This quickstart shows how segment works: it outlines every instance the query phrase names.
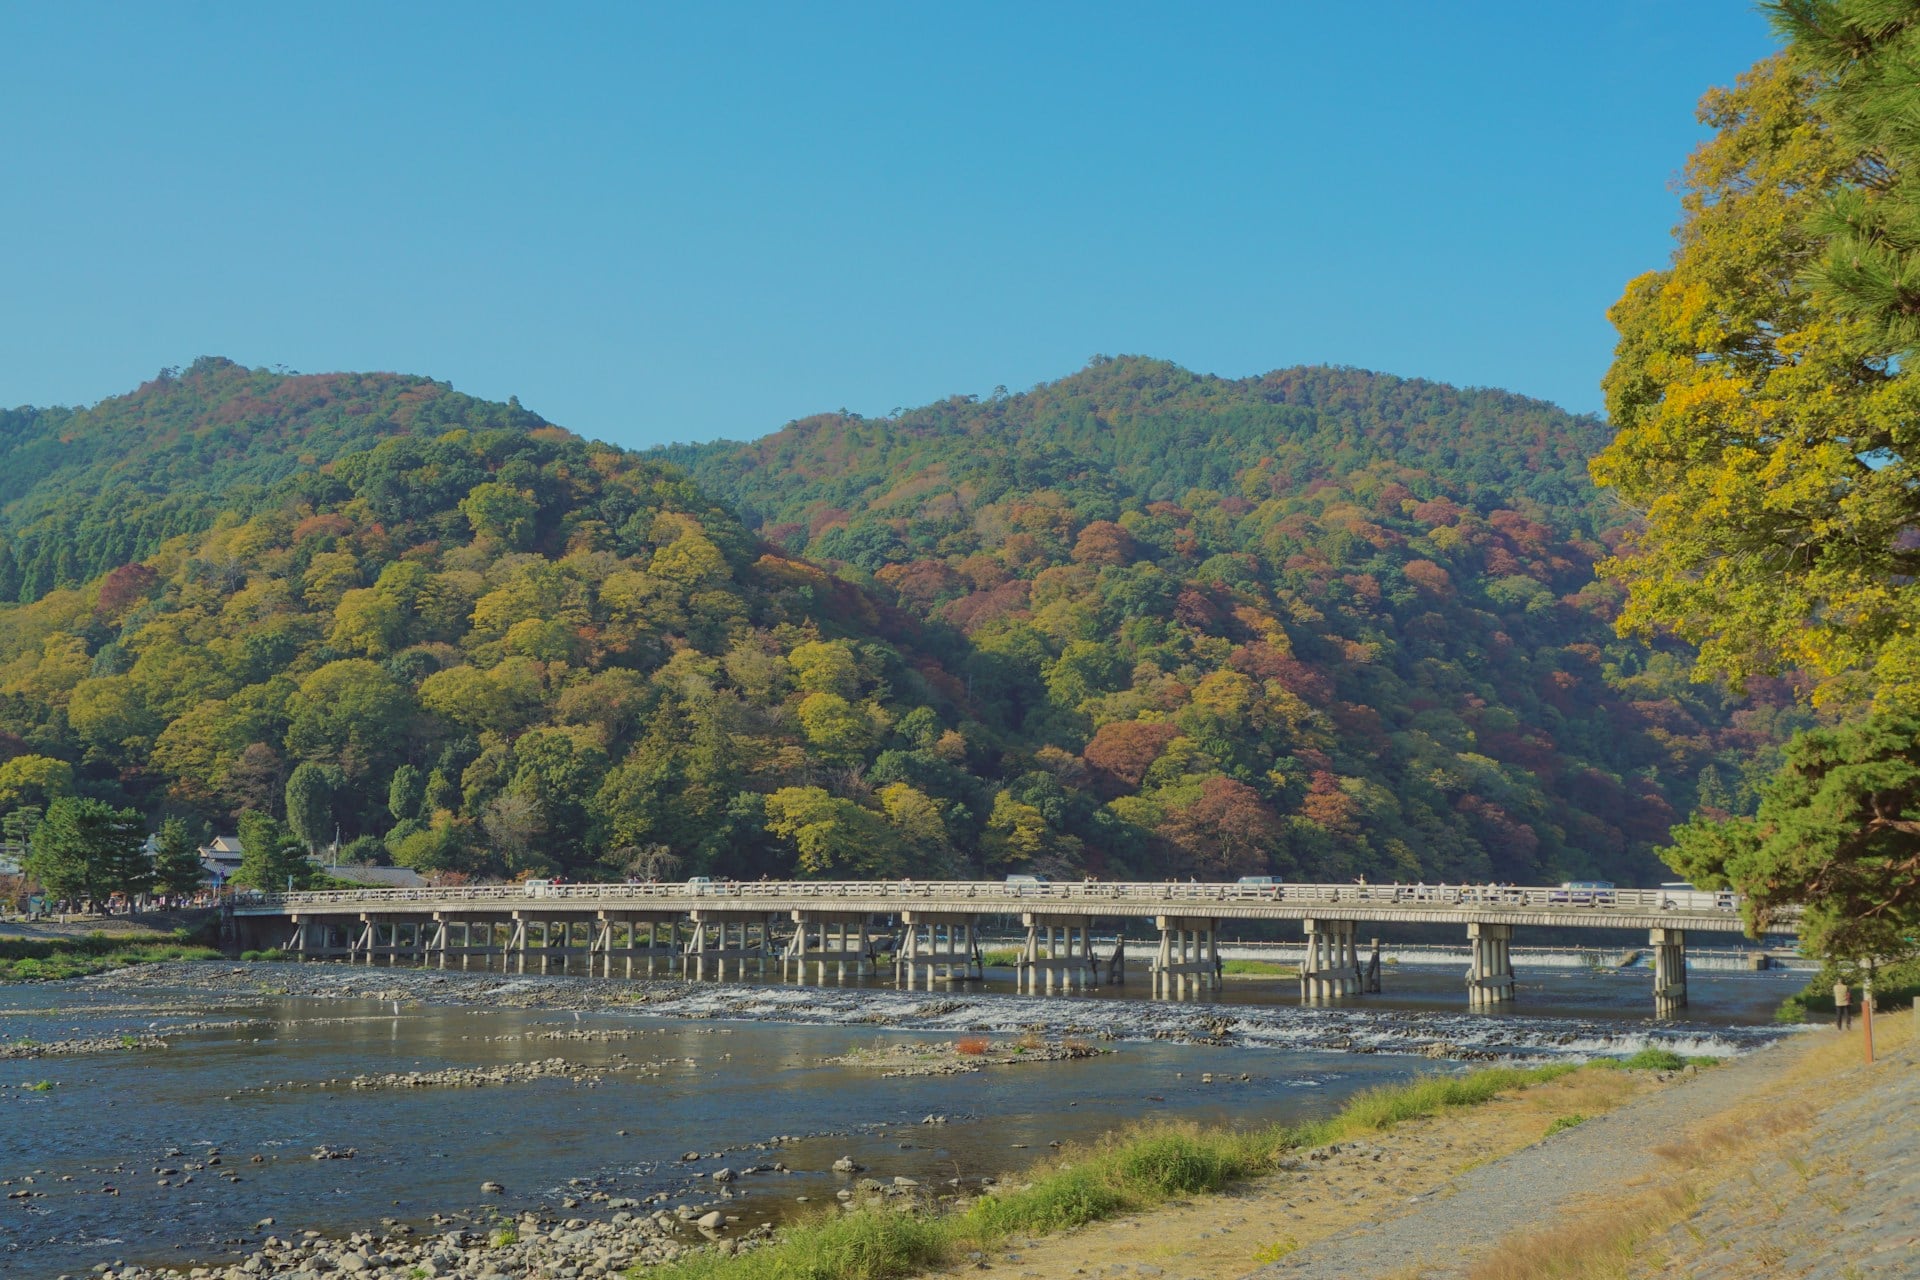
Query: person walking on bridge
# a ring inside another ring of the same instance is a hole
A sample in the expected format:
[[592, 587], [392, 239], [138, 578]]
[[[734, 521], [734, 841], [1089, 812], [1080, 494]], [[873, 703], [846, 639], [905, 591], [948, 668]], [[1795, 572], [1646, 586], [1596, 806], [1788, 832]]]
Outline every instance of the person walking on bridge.
[[1836, 1026], [1838, 1030], [1847, 1031], [1852, 1023], [1852, 993], [1845, 979], [1841, 977], [1834, 985], [1833, 994], [1836, 1011]]

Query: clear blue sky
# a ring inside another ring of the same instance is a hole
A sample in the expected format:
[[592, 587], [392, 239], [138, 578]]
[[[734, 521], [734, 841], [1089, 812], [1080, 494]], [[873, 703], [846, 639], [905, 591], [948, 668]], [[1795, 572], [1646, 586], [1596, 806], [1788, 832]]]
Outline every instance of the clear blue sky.
[[1676, 209], [1671, 180], [1700, 135], [1693, 104], [1774, 47], [1770, 31], [1744, 0], [1613, 0], [1603, 4], [901, 4], [897, 5], [10, 4], [0, 8], [0, 404], [92, 402], [203, 353], [301, 370], [382, 369], [432, 374], [474, 394], [521, 401], [581, 433], [629, 444], [761, 434], [800, 414], [842, 407], [868, 413], [1064, 376], [1095, 353], [1157, 355], [1225, 376], [1322, 361], [1516, 390], [1595, 411], [1612, 338], [1603, 313], [1629, 277], [1666, 261]]

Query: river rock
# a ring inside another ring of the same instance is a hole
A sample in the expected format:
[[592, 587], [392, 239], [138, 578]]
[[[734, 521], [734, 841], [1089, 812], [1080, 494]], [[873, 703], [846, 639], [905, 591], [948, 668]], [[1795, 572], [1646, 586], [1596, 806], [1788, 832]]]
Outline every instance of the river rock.
[[863, 1172], [865, 1167], [856, 1163], [850, 1156], [843, 1156], [833, 1163], [832, 1168], [834, 1172], [849, 1174]]
[[481, 1183], [480, 1190], [482, 1194], [497, 1195], [504, 1193], [504, 1186], [496, 1181], [488, 1180]]
[[725, 1223], [724, 1215], [718, 1209], [702, 1215], [695, 1221], [695, 1225], [704, 1230], [719, 1230], [723, 1228]]

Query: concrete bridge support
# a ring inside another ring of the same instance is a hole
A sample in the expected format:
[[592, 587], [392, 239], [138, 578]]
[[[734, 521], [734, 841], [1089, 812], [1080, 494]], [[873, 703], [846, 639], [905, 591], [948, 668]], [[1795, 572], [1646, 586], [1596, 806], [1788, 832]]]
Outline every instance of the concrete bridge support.
[[477, 919], [456, 914], [436, 913], [435, 919], [441, 931], [434, 952], [434, 961], [440, 969], [451, 967], [456, 958], [462, 970], [470, 969], [477, 957], [482, 969], [490, 968], [493, 955], [506, 956], [507, 948], [497, 936], [501, 925], [491, 919]]
[[[677, 943], [679, 917], [673, 914], [603, 910], [596, 913], [593, 923], [593, 938], [589, 951], [589, 973], [611, 978], [618, 972], [629, 979], [636, 976], [636, 961], [645, 960], [645, 976], [653, 977], [662, 962], [669, 973], [675, 972], [682, 957]], [[672, 941], [666, 944], [659, 942], [662, 925], [669, 931]], [[640, 940], [644, 928], [645, 942]]]
[[1352, 920], [1306, 919], [1303, 923], [1306, 940], [1306, 954], [1300, 971], [1301, 999], [1310, 1002], [1347, 997], [1358, 993], [1361, 985], [1361, 973], [1355, 941], [1356, 927]]
[[979, 945], [978, 916], [973, 914], [961, 915], [908, 911], [900, 913], [904, 931], [896, 968], [896, 986], [911, 990], [919, 988], [930, 989], [935, 981], [949, 982], [984, 979], [984, 966]]
[[1016, 989], [1030, 993], [1054, 994], [1088, 990], [1100, 984], [1099, 963], [1092, 950], [1092, 918], [1043, 916], [1025, 912], [1022, 917], [1027, 934], [1016, 968]]
[[825, 984], [830, 969], [836, 981], [845, 982], [850, 967], [855, 978], [873, 973], [875, 968], [871, 943], [872, 928], [865, 913], [826, 913], [797, 910], [790, 913], [795, 929], [782, 957], [781, 976], [806, 982], [808, 964], [814, 967], [814, 982]]
[[758, 913], [695, 910], [688, 913], [693, 927], [686, 948], [686, 956], [692, 963], [692, 977], [698, 981], [706, 980], [710, 965], [717, 980], [727, 981], [731, 962], [731, 976], [736, 979], [745, 978], [748, 964], [755, 966], [756, 976], [765, 977], [771, 952], [772, 918]]
[[351, 957], [358, 930], [353, 927], [342, 927], [329, 917], [293, 916], [291, 931], [281, 943], [281, 950], [303, 961]]
[[1466, 979], [1470, 1006], [1476, 1007], [1509, 1002], [1513, 999], [1514, 980], [1511, 953], [1512, 926], [1477, 922], [1467, 925], [1472, 954]]
[[1185, 998], [1218, 989], [1220, 978], [1216, 920], [1209, 918], [1156, 916], [1156, 924], [1160, 931], [1159, 952], [1151, 965], [1153, 996], [1157, 998]]
[[423, 921], [417, 918], [395, 918], [375, 913], [363, 913], [359, 918], [358, 928], [351, 935], [348, 948], [349, 962], [373, 965], [383, 963], [390, 967], [399, 961], [417, 959], [424, 951]]
[[1654, 990], [1656, 1017], [1673, 1017], [1688, 1004], [1685, 952], [1685, 931], [1680, 929], [1655, 928], [1650, 931], [1650, 941], [1653, 952]]

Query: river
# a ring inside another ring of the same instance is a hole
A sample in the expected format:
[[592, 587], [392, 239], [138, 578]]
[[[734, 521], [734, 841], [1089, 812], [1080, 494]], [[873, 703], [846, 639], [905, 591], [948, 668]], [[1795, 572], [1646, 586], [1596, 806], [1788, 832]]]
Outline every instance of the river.
[[[1466, 1013], [1457, 968], [1394, 967], [1386, 992], [1331, 1008], [1301, 1008], [1292, 980], [1233, 979], [1218, 999], [1177, 1004], [1144, 1001], [1126, 990], [1065, 999], [1010, 995], [1004, 974], [986, 988], [912, 994], [879, 987], [617, 982], [315, 965], [165, 965], [72, 982], [0, 988], [0, 1045], [156, 1034], [170, 1047], [0, 1060], [0, 1191], [25, 1193], [0, 1203], [0, 1273], [47, 1277], [117, 1261], [172, 1265], [242, 1256], [266, 1231], [349, 1232], [391, 1218], [423, 1225], [445, 1215], [598, 1207], [592, 1194], [702, 1204], [714, 1198], [713, 1169], [781, 1162], [793, 1172], [740, 1178], [728, 1212], [774, 1218], [845, 1185], [830, 1165], [845, 1155], [882, 1177], [970, 1181], [1014, 1170], [1051, 1149], [1148, 1116], [1242, 1125], [1323, 1115], [1356, 1090], [1430, 1070], [1467, 1070], [1474, 1058], [1627, 1052], [1654, 1041], [1688, 1052], [1733, 1053], [1776, 1036], [1770, 1010], [1805, 981], [1795, 973], [1694, 974], [1687, 1018], [1654, 1023], [1646, 972], [1522, 970], [1516, 1007], [1495, 1014]], [[875, 1067], [822, 1064], [857, 1049], [971, 1033], [1003, 1038], [1027, 1031], [1081, 1037], [1107, 1051], [1094, 1059], [998, 1067], [960, 1076], [883, 1076]], [[560, 1057], [570, 1073], [486, 1087], [348, 1088], [338, 1083], [356, 1075], [495, 1066]], [[502, 1183], [504, 1195], [481, 1197], [483, 1180]], [[315, 1160], [322, 1147], [353, 1156]]]

